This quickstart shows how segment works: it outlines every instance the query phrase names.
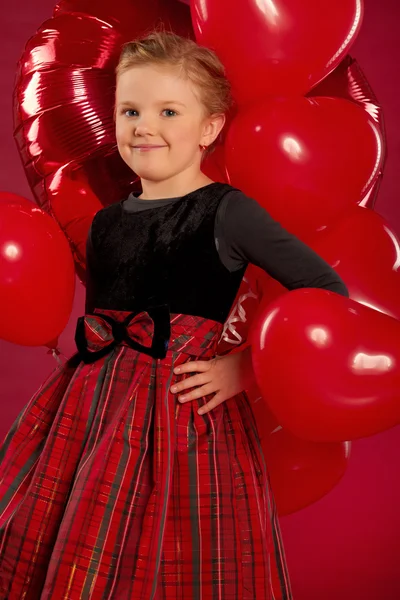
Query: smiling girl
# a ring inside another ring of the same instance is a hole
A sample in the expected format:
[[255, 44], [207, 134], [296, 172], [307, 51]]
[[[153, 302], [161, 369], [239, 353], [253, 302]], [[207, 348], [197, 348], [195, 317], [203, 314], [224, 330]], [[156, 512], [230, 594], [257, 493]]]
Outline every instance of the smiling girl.
[[318, 255], [274, 221], [258, 203], [231, 186], [211, 181], [201, 170], [202, 159], [218, 139], [231, 103], [230, 87], [221, 64], [213, 52], [172, 34], [156, 33], [125, 45], [117, 69], [115, 113], [117, 146], [122, 159], [141, 179], [142, 192], [100, 210], [94, 217], [87, 243], [87, 291], [85, 316], [78, 320], [76, 339], [78, 353], [51, 375], [20, 415], [3, 444], [0, 472], [0, 598], [11, 600], [111, 600], [288, 600], [292, 598], [278, 520], [254, 419], [244, 391], [251, 377], [250, 349], [223, 357], [216, 356], [218, 342], [248, 264], [255, 263], [291, 290], [300, 287], [322, 287], [347, 296], [347, 289], [339, 277]]

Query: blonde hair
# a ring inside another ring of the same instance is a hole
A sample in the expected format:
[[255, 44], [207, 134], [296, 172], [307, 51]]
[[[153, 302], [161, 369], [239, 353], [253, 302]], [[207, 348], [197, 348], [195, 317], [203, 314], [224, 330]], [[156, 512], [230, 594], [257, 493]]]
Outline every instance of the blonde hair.
[[[224, 114], [232, 107], [233, 103], [230, 84], [225, 75], [225, 69], [215, 52], [207, 48], [200, 46], [190, 39], [182, 37], [173, 33], [160, 30], [155, 30], [145, 37], [125, 43], [123, 47], [115, 73], [117, 78], [123, 73], [133, 67], [147, 64], [180, 67], [182, 72], [195, 86], [199, 94], [199, 100], [203, 105], [208, 116], [215, 114]], [[204, 154], [209, 154], [217, 140], [207, 148]]]

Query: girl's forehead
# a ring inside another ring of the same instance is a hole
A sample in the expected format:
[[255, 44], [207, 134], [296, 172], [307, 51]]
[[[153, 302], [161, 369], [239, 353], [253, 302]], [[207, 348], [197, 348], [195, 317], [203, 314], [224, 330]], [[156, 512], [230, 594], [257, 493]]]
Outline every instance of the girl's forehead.
[[122, 102], [134, 99], [138, 101], [155, 101], [174, 100], [186, 102], [198, 102], [198, 94], [193, 83], [185, 75], [180, 68], [175, 67], [146, 65], [131, 68], [120, 74], [117, 80], [116, 91], [117, 101]]
[[165, 86], [187, 86], [189, 82], [182, 69], [172, 66], [154, 65], [150, 64], [148, 65], [134, 66], [129, 68], [120, 75], [117, 81], [117, 85], [122, 86], [126, 86], [137, 85], [138, 83], [147, 84], [147, 87], [155, 87], [161, 84]]

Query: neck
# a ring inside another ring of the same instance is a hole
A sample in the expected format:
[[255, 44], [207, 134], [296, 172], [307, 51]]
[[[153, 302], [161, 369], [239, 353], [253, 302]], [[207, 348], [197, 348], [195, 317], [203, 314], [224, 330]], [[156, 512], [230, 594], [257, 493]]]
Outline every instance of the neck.
[[181, 197], [214, 182], [200, 171], [196, 177], [174, 177], [164, 181], [152, 181], [144, 179], [141, 179], [142, 193], [138, 198], [145, 200], [152, 200], [156, 199]]

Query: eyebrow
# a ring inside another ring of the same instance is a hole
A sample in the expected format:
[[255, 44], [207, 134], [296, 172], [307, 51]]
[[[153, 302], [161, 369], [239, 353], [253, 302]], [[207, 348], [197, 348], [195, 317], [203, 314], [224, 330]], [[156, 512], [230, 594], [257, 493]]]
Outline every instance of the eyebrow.
[[[176, 100], [167, 100], [157, 103], [160, 105], [176, 104], [181, 106], [186, 107], [187, 106], [183, 103]], [[118, 104], [118, 106], [130, 106], [135, 104], [135, 102], [133, 101], [123, 101]]]

